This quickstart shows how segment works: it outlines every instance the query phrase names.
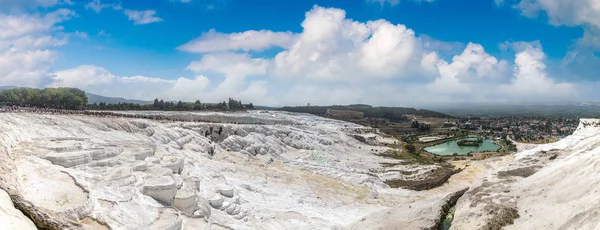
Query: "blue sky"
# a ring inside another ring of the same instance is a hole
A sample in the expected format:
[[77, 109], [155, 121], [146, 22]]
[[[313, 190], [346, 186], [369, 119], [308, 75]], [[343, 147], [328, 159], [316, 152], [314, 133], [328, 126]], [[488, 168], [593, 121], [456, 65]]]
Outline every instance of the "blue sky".
[[7, 32], [0, 34], [0, 61], [8, 68], [0, 72], [0, 84], [42, 87], [69, 86], [104, 95], [143, 99], [158, 97], [168, 99], [217, 101], [232, 97], [267, 105], [301, 104], [364, 103], [387, 105], [405, 105], [429, 102], [464, 101], [491, 101], [597, 100], [600, 40], [600, 11], [597, 0], [318, 0], [311, 1], [235, 0], [160, 0], [148, 1], [126, 0], [1, 0], [0, 28]]

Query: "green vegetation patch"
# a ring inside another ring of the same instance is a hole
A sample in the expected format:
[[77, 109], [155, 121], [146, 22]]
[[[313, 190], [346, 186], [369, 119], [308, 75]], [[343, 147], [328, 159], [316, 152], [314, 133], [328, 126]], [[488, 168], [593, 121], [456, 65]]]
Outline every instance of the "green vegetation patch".
[[432, 160], [419, 154], [414, 154], [406, 152], [402, 152], [394, 150], [389, 150], [385, 152], [377, 155], [380, 156], [390, 158], [398, 160], [402, 160], [402, 162], [400, 163], [383, 163], [381, 164], [385, 167], [391, 167], [397, 165], [404, 165], [415, 164], [430, 165], [434, 163]]
[[25, 88], [20, 88], [8, 89], [0, 92], [0, 102], [17, 105], [27, 105], [45, 107], [71, 109], [77, 109], [81, 108], [87, 104], [88, 99], [84, 91], [74, 88], [60, 87], [62, 88], [47, 88], [43, 89]]

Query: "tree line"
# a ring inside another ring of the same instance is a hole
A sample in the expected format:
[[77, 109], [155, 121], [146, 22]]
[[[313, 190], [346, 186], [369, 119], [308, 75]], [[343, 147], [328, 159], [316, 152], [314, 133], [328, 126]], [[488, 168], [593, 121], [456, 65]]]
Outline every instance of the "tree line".
[[250, 103], [245, 105], [240, 101], [235, 100], [230, 97], [228, 102], [224, 101], [219, 103], [201, 103], [199, 99], [194, 102], [181, 102], [183, 101], [174, 102], [156, 98], [152, 104], [119, 103], [115, 104], [108, 104], [103, 102], [91, 104], [87, 106], [87, 109], [94, 110], [152, 110], [175, 111], [198, 111], [202, 110], [219, 111], [235, 111], [249, 109], [254, 109], [253, 103]]
[[61, 87], [59, 88], [47, 88], [43, 89], [25, 88], [17, 88], [4, 90], [0, 92], [0, 103], [7, 105], [30, 106], [43, 107], [59, 109], [83, 109], [87, 105], [88, 99], [84, 91], [74, 88]]
[[367, 105], [344, 105], [322, 106], [312, 106], [309, 105], [305, 106], [298, 106], [292, 107], [288, 106], [280, 108], [279, 110], [291, 112], [307, 113], [321, 116], [326, 113], [327, 109], [344, 110], [349, 110], [363, 112], [366, 118], [384, 118], [394, 122], [406, 122], [410, 120], [405, 114], [412, 114], [424, 117], [449, 118], [453, 118], [451, 116], [441, 113], [433, 111], [421, 109], [398, 107], [375, 107]]
[[177, 102], [155, 99], [153, 104], [148, 104], [124, 103], [111, 104], [103, 102], [99, 103], [88, 104], [88, 98], [84, 91], [76, 88], [62, 87], [58, 88], [47, 88], [43, 89], [27, 88], [16, 88], [0, 91], [0, 104], [5, 105], [28, 106], [59, 109], [75, 109], [80, 110], [84, 109], [97, 110], [156, 110], [179, 111], [208, 110], [231, 111], [250, 109], [254, 109], [253, 103], [244, 104], [240, 101], [229, 97], [229, 100], [218, 103], [202, 103], [198, 100], [194, 102], [185, 102], [179, 101]]

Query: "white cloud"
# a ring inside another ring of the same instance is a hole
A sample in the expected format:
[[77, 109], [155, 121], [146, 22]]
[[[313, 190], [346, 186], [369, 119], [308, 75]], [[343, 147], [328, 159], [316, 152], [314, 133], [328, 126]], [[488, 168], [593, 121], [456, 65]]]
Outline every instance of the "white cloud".
[[312, 10], [306, 13], [306, 18], [302, 23], [303, 31], [289, 49], [279, 53], [274, 59], [274, 65], [273, 74], [281, 78], [301, 78], [318, 81], [354, 81], [383, 79], [403, 76], [416, 71], [405, 67], [412, 62], [418, 64], [420, 60], [420, 44], [413, 31], [400, 24], [394, 25], [384, 20], [370, 21], [363, 23], [350, 20], [345, 18], [345, 11], [338, 9], [315, 6]]
[[[210, 83], [210, 81], [206, 76], [200, 75], [193, 79], [183, 78], [178, 78], [168, 92], [163, 95], [170, 97], [174, 96], [181, 99], [184, 95], [188, 95], [193, 92], [201, 92], [207, 88]], [[192, 97], [185, 99], [189, 99], [188, 100]]]
[[[344, 10], [315, 6], [306, 16], [302, 23], [303, 31], [298, 34], [290, 35], [292, 43], [287, 45], [273, 58], [253, 58], [250, 54], [228, 53], [205, 53], [201, 60], [190, 63], [186, 69], [209, 76], [217, 72], [225, 77], [223, 81], [214, 85], [211, 94], [214, 98], [245, 92], [244, 97], [254, 94], [261, 95], [262, 100], [277, 104], [301, 104], [312, 103], [331, 104], [350, 103], [395, 104], [419, 101], [496, 101], [519, 98], [526, 100], [530, 97], [540, 100], [545, 96], [552, 96], [553, 92], [519, 90], [534, 82], [545, 85], [546, 89], [557, 89], [570, 92], [569, 86], [555, 82], [548, 75], [540, 74], [533, 78], [531, 71], [526, 71], [525, 64], [518, 66], [518, 71], [511, 73], [511, 66], [507, 60], [501, 60], [486, 52], [480, 44], [469, 43], [449, 61], [442, 60], [440, 53], [456, 53], [459, 44], [439, 41], [429, 37], [416, 37], [415, 32], [401, 24], [394, 25], [384, 20], [358, 22], [346, 18]], [[258, 46], [240, 45], [239, 41], [231, 38], [246, 32], [229, 34], [220, 34], [214, 39], [200, 38], [186, 44], [205, 42], [196, 52], [232, 50], [262, 50], [272, 46], [273, 42], [265, 42]], [[262, 82], [255, 82], [252, 89], [245, 81], [249, 75], [270, 77]], [[530, 53], [531, 49], [524, 49], [529, 43], [508, 44], [518, 51], [526, 50]], [[535, 63], [544, 65], [543, 58], [537, 58]], [[266, 100], [267, 93], [277, 100]], [[520, 64], [523, 60], [517, 56], [516, 63]], [[575, 94], [568, 93], [561, 96], [571, 97]], [[261, 34], [275, 33], [262, 30]], [[540, 47], [538, 54], [543, 52]]]
[[133, 20], [135, 25], [141, 25], [153, 23], [162, 21], [164, 20], [160, 18], [155, 16], [156, 12], [155, 10], [144, 10], [142, 11], [130, 10], [127, 9], [123, 12], [128, 16], [129, 20]]
[[0, 13], [0, 39], [10, 39], [28, 35], [29, 34], [37, 34], [50, 31], [50, 30], [55, 28], [55, 24], [71, 18], [76, 14], [72, 11], [65, 9], [59, 9], [43, 16], [26, 14], [18, 15], [9, 15]]
[[60, 9], [43, 15], [37, 15], [24, 14], [14, 15], [0, 14], [0, 85], [13, 85], [36, 86], [48, 80], [48, 74], [51, 69], [54, 62], [58, 55], [57, 52], [49, 49], [53, 47], [62, 45], [67, 42], [67, 37], [63, 36], [53, 36], [52, 31], [61, 29], [56, 24], [69, 19], [75, 14], [72, 11], [64, 9]]
[[85, 6], [86, 9], [90, 9], [96, 12], [96, 13], [100, 13], [103, 9], [107, 8], [111, 8], [114, 10], [122, 10], [122, 7], [119, 2], [119, 4], [105, 4], [101, 3], [101, 0], [93, 0], [89, 2], [88, 2]]
[[573, 98], [577, 96], [577, 91], [574, 85], [567, 83], [558, 83], [549, 77], [544, 63], [545, 55], [541, 47], [538, 43], [518, 43], [515, 47], [521, 50], [516, 54], [514, 72], [514, 77], [509, 84], [502, 85], [498, 88], [501, 92], [506, 93], [508, 97], [517, 99], [521, 98], [538, 99], [552, 99]]
[[185, 44], [178, 47], [179, 50], [190, 52], [203, 53], [219, 51], [234, 51], [238, 50], [249, 51], [261, 51], [273, 47], [279, 47], [288, 48], [293, 40], [293, 34], [290, 32], [274, 32], [266, 30], [262, 30], [258, 31], [252, 30], [239, 33], [223, 34], [212, 29], [197, 38]]
[[311, 84], [297, 84], [290, 87], [279, 101], [280, 104], [295, 105], [305, 105], [309, 103], [316, 105], [329, 105], [338, 104], [361, 103], [364, 98], [373, 98], [375, 95], [364, 93], [365, 89], [361, 87], [355, 87], [340, 85], [327, 86]]
[[27, 86], [31, 87], [39, 85], [47, 75], [51, 68], [53, 63], [57, 56], [56, 51], [46, 50], [37, 50], [23, 51], [9, 50], [4, 52], [0, 53], [0, 85], [12, 85]]
[[72, 5], [74, 3], [70, 0], [3, 0], [1, 1], [0, 2], [0, 8], [5, 9], [18, 9], [29, 8], [42, 7], [46, 8], [64, 4], [68, 5]]
[[242, 91], [237, 95], [237, 99], [244, 99], [243, 103], [247, 103], [260, 101], [261, 103], [270, 104], [275, 104], [278, 102], [274, 98], [270, 97], [268, 89], [268, 80], [262, 80], [260, 81], [255, 81], [250, 83], [247, 88]]
[[586, 24], [590, 24], [596, 26], [600, 26], [600, 1], [596, 0], [520, 0], [522, 1], [516, 6], [523, 11], [527, 15], [531, 16], [540, 11], [544, 11], [547, 13], [550, 23], [557, 25], [565, 25], [572, 26]]
[[[46, 85], [48, 87], [76, 87], [92, 93], [105, 95], [148, 100], [159, 98], [170, 100], [194, 101], [198, 99], [207, 102], [216, 102], [225, 100], [230, 97], [240, 98], [249, 102], [258, 101], [263, 102], [268, 101], [272, 102], [276, 101], [269, 97], [266, 81], [255, 81], [247, 83], [236, 77], [227, 78], [213, 87], [211, 79], [204, 75], [198, 75], [193, 78], [186, 78], [182, 77], [172, 80], [142, 76], [118, 76], [113, 74], [105, 68], [91, 65], [84, 65], [70, 69], [62, 70], [52, 74], [52, 82]], [[229, 81], [226, 79], [232, 79], [235, 81]]]
[[106, 84], [112, 82], [116, 77], [109, 72], [105, 69], [90, 65], [84, 65], [73, 69], [69, 69], [60, 71], [53, 74], [53, 82], [48, 86], [52, 87], [56, 87], [63, 86], [81, 88], [86, 88], [91, 85]]
[[193, 61], [186, 69], [196, 72], [204, 72], [204, 71], [220, 73], [227, 77], [240, 77], [256, 75], [263, 75], [267, 73], [268, 64], [267, 60], [258, 58], [252, 58], [247, 54], [223, 53], [213, 53], [204, 55], [200, 61]]
[[[55, 86], [71, 86], [102, 95], [151, 100], [156, 97], [171, 100], [218, 102], [231, 97], [256, 104], [271, 105], [335, 104], [362, 103], [381, 105], [398, 105], [430, 101], [496, 101], [508, 99], [524, 100], [565, 97], [572, 98], [577, 96], [577, 85], [555, 81], [546, 68], [545, 55], [538, 43], [512, 43], [507, 45], [516, 51], [514, 66], [486, 52], [483, 46], [473, 43], [465, 45], [449, 42], [443, 42], [424, 36], [416, 36], [414, 31], [401, 24], [393, 24], [385, 20], [361, 22], [348, 19], [343, 10], [316, 6], [305, 15], [300, 34], [257, 30], [228, 34], [220, 33], [212, 30], [178, 48], [188, 52], [201, 53], [201, 57], [186, 67], [194, 77], [182, 77], [167, 79], [145, 76], [121, 76], [99, 66], [87, 65], [56, 71], [51, 68], [59, 54], [50, 48], [65, 44], [67, 37], [54, 35], [60, 28], [57, 24], [72, 17], [74, 13], [67, 10], [60, 10], [44, 15], [0, 15], [0, 85]], [[277, 46], [283, 50], [271, 58], [252, 56], [250, 51], [263, 51]], [[139, 13], [133, 21], [148, 22], [156, 19], [145, 19], [144, 13]], [[155, 17], [153, 10], [148, 17]], [[454, 57], [450, 60], [443, 60], [450, 56]]]
[[[438, 77], [431, 84], [427, 86], [429, 93], [445, 95], [447, 97], [461, 97], [470, 96], [484, 97], [487, 96], [478, 92], [482, 87], [489, 88], [491, 84], [497, 83], [501, 79], [508, 68], [508, 62], [504, 60], [499, 61], [494, 57], [485, 52], [484, 48], [478, 44], [469, 43], [463, 52], [459, 55], [454, 56], [451, 63], [442, 60], [438, 60], [436, 65], [438, 72]], [[430, 66], [434, 60], [431, 54], [424, 57], [425, 62]]]
[[579, 45], [596, 49], [600, 49], [599, 40], [600, 42], [600, 13], [600, 0], [521, 0], [515, 7], [521, 10], [523, 14], [530, 17], [534, 17], [538, 16], [539, 12], [545, 12], [550, 23], [557, 26], [563, 25], [570, 26], [584, 26], [584, 37], [579, 41]]
[[110, 5], [108, 4], [103, 4], [99, 1], [101, 0], [93, 0], [91, 1], [84, 6], [86, 7], [84, 8], [93, 10], [97, 13], [99, 13], [103, 10], [102, 9], [110, 7]]
[[121, 77], [117, 78], [118, 81], [124, 83], [134, 83], [139, 82], [158, 83], [170, 83], [172, 84], [176, 81], [172, 80], [168, 80], [160, 78], [156, 78], [141, 76], [137, 75], [139, 76], [123, 77]]
[[244, 89], [248, 84], [245, 79], [249, 76], [263, 76], [267, 74], [269, 65], [269, 60], [258, 58], [252, 58], [247, 54], [225, 53], [210, 53], [203, 56], [201, 60], [192, 62], [186, 69], [199, 73], [215, 73], [223, 75], [224, 79], [212, 89], [211, 94], [213, 98], [226, 98], [233, 95], [237, 95], [242, 91], [247, 97], [250, 92], [260, 92], [257, 89], [260, 85], [250, 85], [250, 91], [245, 91]]
[[584, 36], [580, 39], [579, 44], [584, 46], [585, 47], [590, 47], [597, 50], [600, 50], [600, 27], [598, 26], [589, 26], [584, 29]]
[[75, 31], [74, 34], [75, 35], [81, 38], [88, 38], [88, 36], [89, 36], [87, 32]]
[[[400, 3], [400, 0], [366, 0], [369, 2], [374, 3], [378, 3], [382, 5], [388, 4], [392, 6], [396, 5]], [[428, 2], [432, 2], [436, 0], [411, 0], [414, 1], [419, 2], [423, 1]]]

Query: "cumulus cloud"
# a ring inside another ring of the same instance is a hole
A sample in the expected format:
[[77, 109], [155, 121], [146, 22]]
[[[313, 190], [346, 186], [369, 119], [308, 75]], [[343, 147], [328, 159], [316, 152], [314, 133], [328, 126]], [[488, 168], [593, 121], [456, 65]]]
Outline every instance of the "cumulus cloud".
[[[439, 41], [429, 37], [416, 35], [415, 31], [401, 24], [393, 24], [385, 20], [378, 20], [362, 22], [348, 19], [344, 10], [316, 6], [306, 13], [299, 33], [253, 30], [227, 34], [211, 30], [180, 46], [179, 50], [200, 54], [197, 60], [190, 62], [186, 68], [193, 77], [182, 77], [167, 79], [148, 76], [121, 76], [99, 66], [87, 65], [56, 71], [52, 70], [52, 64], [59, 54], [50, 48], [67, 43], [66, 37], [53, 35], [59, 23], [73, 16], [73, 11], [59, 10], [43, 15], [0, 15], [0, 85], [57, 86], [77, 87], [96, 94], [148, 100], [156, 97], [171, 100], [218, 102], [231, 97], [256, 104], [271, 105], [335, 104], [362, 103], [381, 105], [404, 105], [430, 101], [485, 101], [542, 99], [562, 97], [572, 98], [577, 96], [577, 85], [555, 81], [546, 68], [545, 55], [539, 43], [508, 43], [515, 52], [514, 60], [503, 60], [488, 53], [482, 45], [474, 43], [462, 44]], [[267, 50], [276, 46], [282, 50], [271, 57], [256, 57], [253, 53]], [[146, 16], [138, 15], [139, 21]]]
[[573, 98], [577, 96], [577, 91], [574, 85], [569, 83], [558, 83], [548, 76], [545, 63], [544, 64], [545, 55], [539, 43], [518, 43], [515, 47], [520, 50], [516, 55], [515, 60], [514, 77], [509, 84], [501, 85], [499, 88], [500, 92], [506, 93], [506, 96], [517, 99], [521, 98], [536, 99], [550, 99]]
[[239, 33], [226, 34], [218, 32], [212, 29], [197, 38], [185, 44], [178, 47], [178, 49], [186, 52], [203, 53], [221, 51], [235, 51], [239, 50], [246, 51], [261, 51], [273, 47], [280, 47], [285, 48], [289, 47], [293, 40], [294, 35], [290, 32], [274, 32], [266, 30], [259, 30], [261, 31], [252, 30]]
[[584, 26], [584, 37], [579, 41], [579, 45], [596, 49], [600, 49], [599, 40], [600, 42], [600, 13], [600, 2], [597, 0], [522, 0], [515, 5], [515, 7], [521, 10], [525, 16], [536, 17], [541, 12], [545, 12], [550, 23], [557, 26], [563, 25], [570, 26]]
[[409, 72], [407, 65], [410, 61], [419, 62], [418, 54], [419, 44], [413, 31], [400, 24], [394, 25], [384, 20], [370, 21], [363, 23], [345, 18], [345, 10], [315, 6], [312, 10], [306, 13], [306, 18], [302, 23], [303, 31], [289, 49], [280, 52], [274, 59], [273, 74], [282, 78], [303, 78], [320, 81], [355, 81], [376, 78], [388, 78], [401, 76]]
[[247, 83], [243, 81], [237, 81], [240, 79], [232, 76], [233, 82], [226, 79], [220, 82], [214, 82], [206, 76], [201, 74], [191, 78], [182, 77], [172, 80], [143, 76], [119, 76], [112, 73], [108, 70], [101, 67], [90, 65], [83, 65], [70, 69], [62, 70], [52, 74], [52, 82], [46, 85], [48, 87], [76, 87], [92, 93], [130, 98], [149, 100], [156, 98], [160, 98], [168, 100], [174, 100], [193, 101], [198, 99], [208, 102], [214, 102], [226, 100], [229, 97], [251, 99], [258, 101], [269, 101], [273, 102], [275, 100], [269, 98], [266, 81], [255, 81]]
[[222, 74], [228, 77], [240, 77], [256, 75], [263, 75], [267, 73], [268, 62], [264, 59], [258, 58], [252, 58], [247, 54], [225, 53], [211, 53], [203, 56], [201, 60], [192, 62], [186, 69], [196, 72], [213, 72]]
[[154, 10], [144, 10], [140, 11], [132, 10], [126, 10], [128, 9], [124, 10], [125, 15], [127, 15], [129, 19], [129, 20], [134, 21], [135, 26], [136, 25], [141, 25], [153, 23], [162, 21], [164, 20], [156, 16], [156, 11]]
[[593, 52], [600, 51], [600, 2], [597, 0], [519, 0], [514, 6], [522, 11], [524, 15], [531, 17], [537, 17], [540, 13], [544, 13], [547, 17], [550, 24], [557, 26], [580, 26], [584, 29], [584, 34], [569, 51], [563, 59], [562, 65], [564, 74], [570, 76], [577, 78], [595, 78], [597, 75], [597, 70], [589, 67], [599, 65], [600, 61]]
[[469, 43], [462, 53], [453, 57], [451, 64], [444, 60], [436, 60], [437, 55], [433, 54], [429, 54], [423, 58], [422, 64], [425, 63], [432, 69], [432, 63], [436, 62], [435, 66], [438, 72], [437, 77], [433, 82], [426, 86], [428, 93], [442, 95], [449, 98], [466, 98], [471, 97], [471, 99], [484, 100], [487, 92], [480, 89], [485, 88], [494, 88], [493, 84], [497, 83], [503, 79], [509, 68], [508, 62], [504, 60], [499, 60], [484, 51], [484, 47], [478, 44]]
[[90, 65], [86, 65], [71, 69], [63, 70], [53, 74], [53, 82], [48, 86], [54, 87], [65, 86], [79, 88], [86, 88], [91, 85], [104, 84], [108, 83], [113, 81], [116, 77], [106, 70], [107, 69], [97, 67]]
[[[267, 76], [268, 82], [284, 89], [275, 90], [266, 83], [254, 83], [260, 87], [246, 90], [244, 96], [254, 93], [258, 95], [275, 94], [273, 104], [294, 104], [317, 103], [326, 104], [353, 103], [394, 104], [418, 101], [474, 101], [497, 101], [507, 99], [542, 99], [547, 96], [555, 95], [552, 90], [561, 90], [567, 98], [574, 95], [572, 85], [557, 83], [546, 74], [543, 51], [530, 43], [516, 43], [509, 45], [519, 52], [515, 59], [514, 73], [508, 60], [501, 60], [486, 52], [483, 46], [473, 43], [463, 45], [438, 41], [429, 37], [417, 37], [414, 31], [401, 24], [393, 24], [384, 20], [360, 22], [347, 19], [344, 10], [316, 6], [306, 14], [301, 33], [292, 35], [291, 43], [283, 46], [284, 50], [276, 54], [274, 58], [253, 58], [250, 54], [222, 52], [210, 53], [210, 51], [226, 51], [262, 50], [272, 46], [273, 42], [264, 42], [259, 46], [241, 45], [234, 37], [244, 34], [252, 34], [256, 31], [227, 34], [220, 33], [211, 40], [204, 35], [185, 45], [209, 41], [214, 45], [205, 44], [195, 52], [209, 52], [200, 59], [189, 64], [187, 69], [202, 74], [216, 73], [225, 76], [222, 82], [214, 85], [215, 91], [233, 95], [246, 87], [245, 76]], [[449, 61], [442, 59], [439, 52], [455, 52], [460, 45], [464, 47]], [[540, 84], [544, 90], [526, 91], [532, 84]], [[537, 64], [536, 72], [530, 70], [528, 64]], [[276, 33], [262, 30], [262, 34]], [[531, 58], [522, 58], [529, 53]]]
[[53, 47], [63, 45], [67, 42], [67, 38], [63, 36], [52, 36], [52, 31], [61, 29], [56, 24], [69, 19], [75, 14], [71, 11], [66, 9], [60, 9], [43, 15], [38, 15], [24, 14], [14, 15], [0, 14], [0, 85], [13, 85], [36, 86], [42, 83], [46, 80], [54, 62], [58, 55], [56, 51], [50, 49]]

